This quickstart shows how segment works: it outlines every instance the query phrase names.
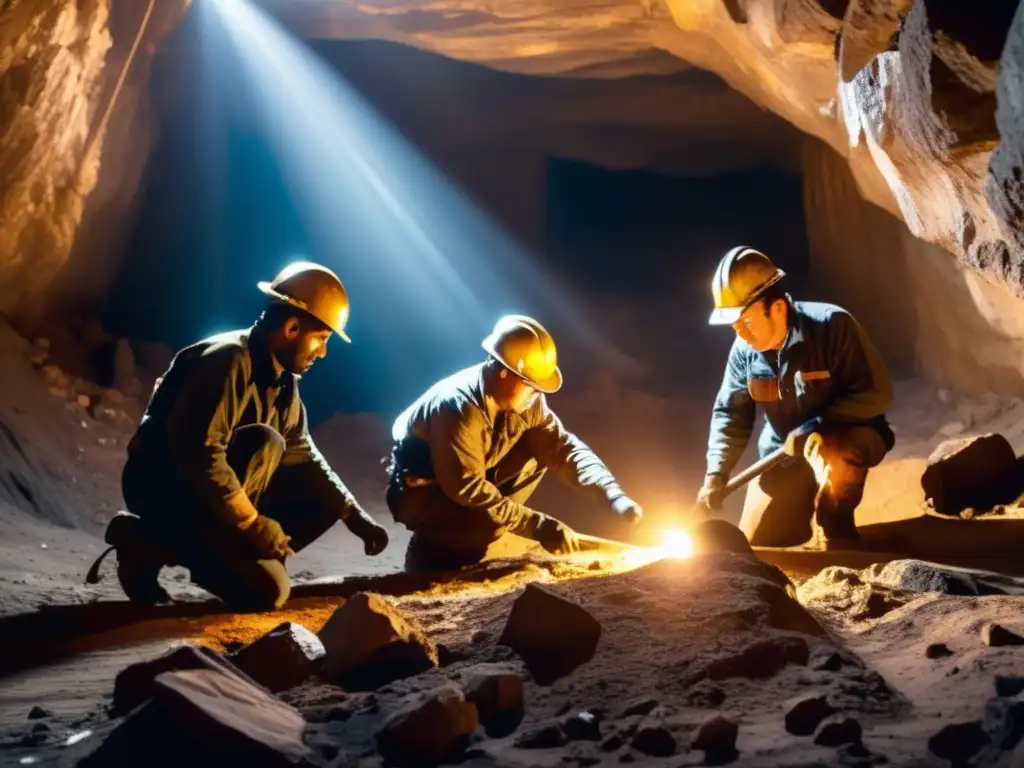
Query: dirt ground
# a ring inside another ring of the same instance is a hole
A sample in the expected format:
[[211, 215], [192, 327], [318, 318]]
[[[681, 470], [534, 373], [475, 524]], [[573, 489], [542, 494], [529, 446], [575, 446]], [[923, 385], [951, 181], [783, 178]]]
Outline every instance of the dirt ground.
[[[327, 424], [317, 436], [331, 461], [349, 464], [359, 498], [392, 535], [391, 546], [378, 558], [366, 558], [357, 539], [339, 526], [291, 562], [297, 596], [282, 613], [235, 616], [188, 583], [186, 571], [168, 568], [161, 579], [181, 605], [160, 613], [127, 610], [108, 561], [101, 584], [84, 585], [84, 573], [101, 550], [103, 525], [121, 505], [118, 473], [141, 404], [42, 368], [40, 348], [0, 324], [0, 365], [5, 371], [0, 411], [0, 622], [22, 643], [49, 638], [55, 650], [15, 654], [0, 673], [0, 764], [73, 764], [77, 748], [94, 744], [115, 725], [102, 714], [117, 670], [183, 642], [200, 642], [220, 650], [237, 647], [287, 619], [317, 630], [354, 589], [366, 587], [389, 595], [434, 638], [460, 651], [463, 660], [380, 694], [377, 718], [407, 693], [485, 662], [520, 663], [502, 656], [502, 647], [470, 638], [495, 635], [523, 583], [542, 581], [591, 610], [603, 625], [602, 648], [594, 661], [550, 687], [529, 683], [527, 719], [517, 734], [564, 716], [575, 707], [602, 711], [602, 740], [619, 733], [623, 745], [605, 751], [597, 741], [533, 750], [516, 746], [517, 735], [479, 745], [480, 765], [700, 764], [702, 757], [686, 747], [698, 725], [715, 711], [739, 724], [738, 765], [949, 765], [928, 749], [929, 738], [950, 723], [983, 722], [995, 675], [1024, 674], [1024, 651], [1019, 647], [989, 647], [980, 640], [980, 626], [993, 621], [1024, 634], [1024, 582], [989, 580], [1002, 594], [952, 594], [884, 573], [881, 566], [861, 570], [833, 568], [816, 575], [791, 571], [801, 602], [825, 630], [807, 640], [815, 659], [829, 647], [854, 661], [837, 672], [796, 664], [755, 682], [741, 677], [717, 684], [709, 704], [692, 672], [787, 628], [773, 627], [738, 570], [705, 561], [654, 564], [635, 571], [620, 561], [557, 562], [514, 540], [497, 548], [489, 571], [442, 586], [404, 581], [397, 575], [408, 535], [376, 501], [383, 476], [374, 472], [382, 438], [371, 419], [360, 417], [360, 456], [341, 455]], [[980, 553], [1013, 550], [1013, 537], [973, 525], [968, 536], [921, 519], [923, 498], [919, 480], [926, 456], [946, 437], [998, 430], [1024, 453], [1024, 402], [932, 391], [918, 382], [902, 382], [892, 418], [900, 443], [872, 477], [857, 521], [864, 526], [910, 519], [919, 550], [901, 554], [924, 559], [944, 541], [948, 551], [965, 541]], [[787, 733], [781, 724], [790, 699], [818, 689], [835, 693], [863, 729], [865, 754], [848, 754]], [[662, 760], [629, 746], [646, 716], [625, 716], [618, 704], [644, 698], [657, 699], [657, 716], [679, 745], [675, 756]], [[283, 695], [313, 722], [323, 701], [342, 694], [312, 684]], [[1009, 751], [974, 755], [976, 764], [1024, 765], [1019, 748], [1015, 764]], [[45, 730], [26, 718], [34, 705], [46, 709]], [[949, 651], [933, 659], [924, 650], [937, 642]], [[354, 742], [345, 748], [358, 755], [367, 745]], [[377, 764], [369, 751], [358, 763]]]

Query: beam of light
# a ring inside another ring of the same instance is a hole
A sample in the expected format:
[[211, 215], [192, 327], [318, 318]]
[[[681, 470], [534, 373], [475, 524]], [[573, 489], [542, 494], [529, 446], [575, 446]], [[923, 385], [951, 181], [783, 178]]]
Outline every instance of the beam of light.
[[[247, 100], [261, 134], [279, 165], [316, 249], [308, 257], [334, 268], [345, 282], [353, 302], [351, 329], [354, 343], [377, 342], [396, 351], [393, 373], [425, 376], [480, 358], [479, 342], [502, 313], [523, 312], [571, 332], [573, 340], [610, 368], [627, 359], [609, 346], [568, 295], [513, 242], [334, 71], [252, 3], [235, 0], [206, 0], [200, 4], [212, 30], [229, 47], [244, 74], [244, 96], [234, 91], [231, 98]], [[434, 342], [410, 344], [409, 336]], [[458, 120], [452, 113], [439, 119]], [[213, 44], [209, 33], [203, 43]]]

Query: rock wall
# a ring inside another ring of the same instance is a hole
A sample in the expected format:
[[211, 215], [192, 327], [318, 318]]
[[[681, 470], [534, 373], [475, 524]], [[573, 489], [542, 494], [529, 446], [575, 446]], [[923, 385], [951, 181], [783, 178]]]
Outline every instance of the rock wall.
[[[178, 21], [189, 0], [66, 0], [46, 3], [12, 0], [4, 4], [0, 36], [0, 219], [0, 312], [28, 319], [42, 314], [55, 280], [76, 248], [87, 254], [75, 277], [76, 291], [105, 289], [105, 276], [124, 230], [124, 215], [134, 196], [150, 145], [145, 89], [154, 42]], [[133, 47], [131, 66], [121, 87], [117, 86]], [[143, 35], [135, 41], [144, 22]]]
[[914, 237], [900, 220], [862, 199], [848, 163], [823, 143], [809, 138], [804, 150], [805, 203], [811, 259], [808, 297], [833, 301], [850, 309], [874, 337], [896, 376], [923, 375], [932, 382], [970, 392], [992, 391], [1018, 396], [1024, 385], [1024, 323], [1019, 300], [1006, 285], [983, 277], [943, 249]]
[[353, 0], [328, 3], [258, 0], [303, 34], [315, 37], [388, 39], [512, 71], [582, 77], [635, 75], [666, 71], [666, 53], [719, 74], [733, 87], [849, 158], [861, 196], [901, 217], [915, 236], [949, 250], [965, 263], [1024, 297], [1024, 250], [1021, 246], [1022, 156], [1019, 114], [1021, 60], [1024, 55], [1024, 12], [1011, 0], [972, 5], [954, 0], [643, 0], [610, 0], [596, 7], [588, 0], [494, 2], [481, 0], [393, 0], [383, 9]]

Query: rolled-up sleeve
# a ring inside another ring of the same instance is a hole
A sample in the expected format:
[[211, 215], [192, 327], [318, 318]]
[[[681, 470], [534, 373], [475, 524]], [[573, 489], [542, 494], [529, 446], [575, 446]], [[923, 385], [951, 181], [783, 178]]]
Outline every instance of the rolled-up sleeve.
[[484, 416], [473, 411], [461, 412], [454, 408], [443, 407], [430, 419], [428, 440], [436, 481], [446, 496], [459, 505], [486, 515], [497, 525], [513, 532], [528, 535], [536, 514], [531, 509], [504, 496], [496, 486], [487, 480], [482, 432], [486, 427]]

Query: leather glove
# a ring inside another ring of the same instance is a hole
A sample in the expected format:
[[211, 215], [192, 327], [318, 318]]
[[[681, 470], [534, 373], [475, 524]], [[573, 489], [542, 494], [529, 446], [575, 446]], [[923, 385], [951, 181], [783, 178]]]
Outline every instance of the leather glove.
[[722, 504], [724, 500], [724, 489], [727, 481], [724, 476], [716, 474], [710, 474], [705, 477], [704, 482], [697, 496], [697, 506], [707, 512], [716, 513], [721, 511]]
[[375, 556], [381, 553], [387, 546], [389, 542], [389, 537], [387, 530], [361, 509], [356, 509], [347, 521], [347, 528], [364, 542], [364, 553], [368, 556]]
[[574, 531], [562, 522], [547, 515], [541, 515], [541, 519], [535, 530], [534, 539], [539, 542], [544, 549], [553, 554], [568, 554], [579, 550], [579, 545]]
[[281, 526], [276, 520], [263, 515], [258, 515], [249, 526], [242, 531], [266, 559], [278, 559], [288, 556], [294, 556], [295, 552], [289, 547], [290, 537], [286, 535]]
[[643, 516], [643, 508], [628, 496], [619, 496], [612, 503], [613, 510], [619, 519], [632, 525], [639, 523]]

